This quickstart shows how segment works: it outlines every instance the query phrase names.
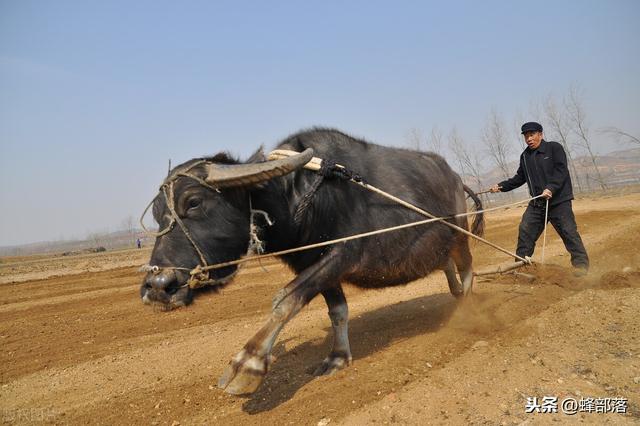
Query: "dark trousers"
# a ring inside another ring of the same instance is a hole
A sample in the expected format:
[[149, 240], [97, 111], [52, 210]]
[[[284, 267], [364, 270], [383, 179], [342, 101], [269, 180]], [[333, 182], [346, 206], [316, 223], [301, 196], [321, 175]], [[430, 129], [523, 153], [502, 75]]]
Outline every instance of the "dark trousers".
[[[588, 268], [589, 264], [588, 256], [580, 236], [578, 232], [574, 214], [572, 210], [572, 204], [570, 200], [549, 207], [548, 216], [548, 220], [553, 226], [561, 238], [567, 250], [571, 255], [571, 262], [574, 267]], [[534, 252], [536, 242], [544, 230], [545, 208], [546, 201], [542, 199], [537, 199], [530, 203], [524, 213], [519, 228], [518, 243], [516, 254], [522, 257], [527, 256], [532, 256]]]

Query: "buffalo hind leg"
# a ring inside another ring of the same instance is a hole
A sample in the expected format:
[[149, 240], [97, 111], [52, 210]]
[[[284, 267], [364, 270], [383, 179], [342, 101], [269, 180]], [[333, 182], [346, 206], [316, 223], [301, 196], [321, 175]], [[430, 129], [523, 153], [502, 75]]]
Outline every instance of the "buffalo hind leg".
[[464, 294], [463, 287], [458, 278], [456, 274], [456, 267], [454, 262], [452, 258], [449, 258], [446, 265], [444, 269], [443, 268], [448, 283], [451, 294], [456, 297], [460, 297]]
[[348, 306], [341, 285], [321, 291], [329, 309], [328, 314], [332, 324], [333, 343], [331, 352], [314, 371], [314, 375], [329, 375], [351, 364], [352, 358], [349, 342], [348, 333]]
[[471, 292], [474, 280], [472, 264], [472, 256], [470, 252], [468, 240], [466, 236], [462, 236], [458, 241], [458, 243], [451, 253], [451, 258], [456, 266], [462, 282], [462, 291], [459, 295], [452, 292], [455, 296], [466, 296]]
[[252, 393], [258, 388], [267, 372], [270, 363], [272, 347], [278, 335], [286, 323], [298, 313], [300, 309], [321, 292], [338, 284], [340, 276], [343, 272], [348, 256], [338, 250], [334, 250], [321, 258], [317, 263], [302, 271], [299, 275], [277, 294], [273, 301], [273, 307], [272, 312], [266, 324], [246, 343], [244, 347], [231, 361], [218, 381], [218, 386], [228, 393], [236, 395]]

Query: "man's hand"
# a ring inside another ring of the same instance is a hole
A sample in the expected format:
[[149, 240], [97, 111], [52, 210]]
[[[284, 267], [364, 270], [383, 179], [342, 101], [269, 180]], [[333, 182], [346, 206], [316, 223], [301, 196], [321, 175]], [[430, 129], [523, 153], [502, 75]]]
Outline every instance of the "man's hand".
[[544, 189], [544, 190], [541, 195], [545, 198], [548, 199], [552, 198], [552, 192], [548, 189]]
[[492, 194], [493, 193], [501, 192], [501, 187], [497, 184], [496, 184], [489, 188], [489, 190]]

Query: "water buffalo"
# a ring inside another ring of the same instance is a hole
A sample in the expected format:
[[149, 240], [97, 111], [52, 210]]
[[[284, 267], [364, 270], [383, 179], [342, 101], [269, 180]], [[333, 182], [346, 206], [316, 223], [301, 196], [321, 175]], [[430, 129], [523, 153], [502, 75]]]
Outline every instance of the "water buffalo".
[[[194, 291], [186, 283], [193, 268], [241, 258], [259, 237], [267, 253], [420, 220], [423, 216], [332, 174], [329, 166], [321, 174], [302, 168], [314, 156], [327, 160], [326, 164], [340, 164], [357, 173], [367, 182], [438, 216], [447, 216], [467, 211], [465, 191], [473, 198], [477, 208], [482, 208], [479, 198], [463, 184], [460, 178], [439, 155], [371, 144], [335, 130], [316, 128], [291, 135], [276, 147], [295, 151], [300, 155], [268, 162], [260, 149], [243, 164], [223, 153], [210, 158], [190, 160], [170, 172], [153, 204], [153, 215], [163, 230], [156, 240], [150, 260], [151, 269], [144, 278], [141, 288], [142, 302], [160, 305], [168, 309], [190, 304]], [[347, 332], [348, 309], [341, 283], [346, 282], [365, 288], [376, 288], [404, 284], [425, 276], [437, 269], [445, 271], [451, 293], [461, 297], [469, 292], [473, 282], [472, 261], [467, 236], [441, 223], [428, 224], [306, 251], [288, 254], [281, 257], [298, 275], [274, 296], [270, 319], [232, 360], [219, 381], [219, 386], [232, 394], [250, 393], [256, 390], [267, 371], [272, 347], [283, 326], [320, 293], [327, 303], [333, 334], [333, 348], [316, 370], [317, 375], [329, 374], [350, 364], [352, 359]], [[233, 265], [211, 271], [205, 278], [210, 286], [225, 286], [234, 276], [237, 266]], [[476, 215], [472, 228], [474, 233], [481, 234], [483, 215]], [[448, 221], [468, 230], [466, 216]]]

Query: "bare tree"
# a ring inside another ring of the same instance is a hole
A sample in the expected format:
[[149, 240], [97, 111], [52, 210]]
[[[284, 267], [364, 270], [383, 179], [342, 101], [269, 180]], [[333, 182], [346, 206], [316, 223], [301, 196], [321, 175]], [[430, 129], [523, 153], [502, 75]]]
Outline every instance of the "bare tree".
[[511, 145], [508, 141], [503, 121], [495, 109], [492, 109], [488, 118], [486, 126], [482, 134], [482, 139], [489, 156], [501, 172], [503, 178], [506, 179], [510, 177], [510, 171], [508, 165], [509, 157], [511, 153]]
[[577, 186], [579, 192], [583, 192], [582, 186], [580, 180], [573, 157], [573, 151], [568, 138], [571, 128], [564, 110], [559, 109], [552, 95], [548, 95], [544, 102], [544, 112], [549, 126], [563, 147], [566, 153], [569, 165], [569, 169], [572, 180]]
[[[514, 115], [513, 123], [513, 127], [512, 127], [514, 139], [518, 142], [516, 144], [519, 148], [524, 149], [527, 147], [521, 132], [521, 128], [522, 124], [528, 121], [532, 121], [529, 119], [524, 117], [523, 113], [521, 111], [517, 111]], [[528, 117], [540, 117], [536, 112], [540, 107], [532, 102], [530, 106], [530, 112]]]
[[481, 170], [482, 171], [481, 163], [478, 156], [477, 151], [467, 149], [463, 140], [458, 133], [456, 127], [453, 127], [448, 136], [449, 145], [460, 168], [462, 175], [466, 175], [473, 178], [477, 185], [478, 191], [482, 190]]
[[128, 215], [122, 222], [122, 226], [123, 230], [125, 230], [130, 240], [131, 245], [134, 245], [136, 239], [135, 237], [136, 233], [135, 220], [133, 216], [132, 215]]
[[586, 115], [582, 103], [582, 95], [575, 86], [571, 86], [568, 94], [565, 100], [565, 109], [574, 132], [578, 137], [578, 142], [587, 152], [595, 173], [594, 177], [600, 186], [602, 190], [606, 190], [607, 188], [603, 178], [597, 165], [596, 156], [593, 151], [586, 120]]
[[442, 141], [443, 137], [441, 132], [435, 125], [431, 130], [429, 136], [426, 136], [422, 130], [418, 128], [411, 128], [407, 134], [406, 137], [410, 147], [419, 151], [430, 151], [443, 156], [443, 146]]
[[435, 125], [431, 130], [430, 135], [428, 140], [430, 148], [434, 153], [444, 156], [444, 152], [442, 142], [442, 134], [440, 130]]
[[426, 150], [427, 141], [421, 129], [417, 128], [411, 128], [408, 133], [406, 137], [411, 147], [419, 151], [423, 150], [423, 146]]
[[629, 144], [636, 144], [640, 145], [640, 138], [637, 137], [629, 133], [623, 131], [618, 128], [614, 127], [607, 127], [598, 131], [602, 133], [607, 134], [613, 137], [616, 143], [622, 142]]
[[462, 145], [458, 145], [457, 139], [452, 140], [451, 136], [449, 136], [449, 145], [450, 149], [453, 154], [454, 159], [457, 164], [458, 172], [463, 180], [465, 176], [470, 175], [466, 168], [464, 158], [466, 149]]
[[587, 190], [591, 190], [593, 182], [597, 183], [597, 180], [592, 176], [591, 171], [591, 164], [589, 160], [585, 155], [579, 159], [579, 163], [584, 171], [584, 180]]

